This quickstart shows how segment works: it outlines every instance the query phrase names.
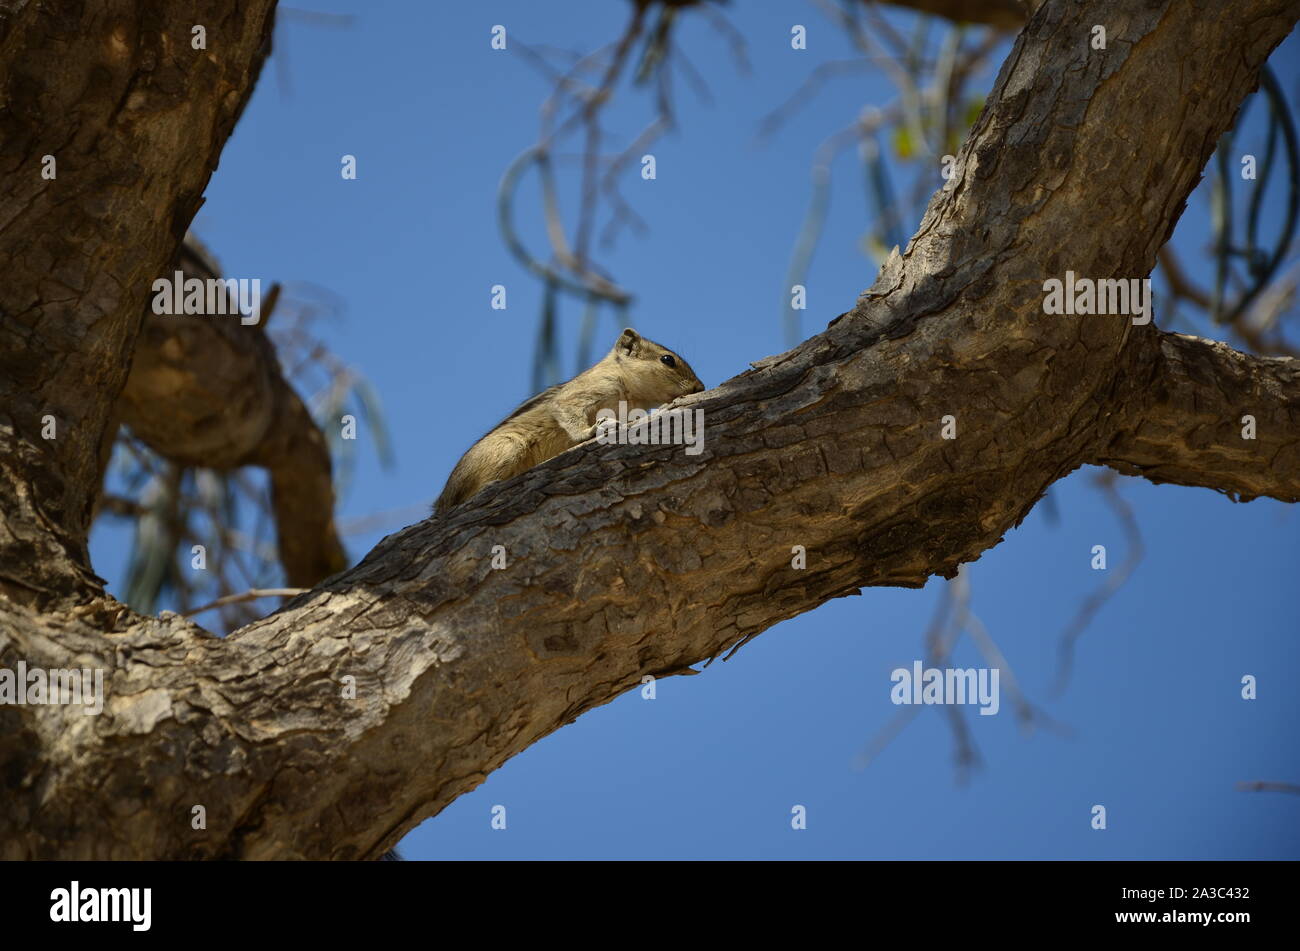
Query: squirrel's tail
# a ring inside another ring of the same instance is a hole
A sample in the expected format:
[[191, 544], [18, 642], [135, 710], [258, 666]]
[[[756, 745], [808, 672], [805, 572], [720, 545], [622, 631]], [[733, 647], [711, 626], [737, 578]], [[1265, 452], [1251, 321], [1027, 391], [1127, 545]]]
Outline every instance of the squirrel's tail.
[[404, 859], [396, 849], [391, 849], [380, 856], [379, 861], [404, 861]]

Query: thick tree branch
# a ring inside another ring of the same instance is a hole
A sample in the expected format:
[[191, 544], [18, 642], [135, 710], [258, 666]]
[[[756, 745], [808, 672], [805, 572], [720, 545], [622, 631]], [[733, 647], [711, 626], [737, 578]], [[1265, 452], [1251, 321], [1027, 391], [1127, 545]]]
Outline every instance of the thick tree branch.
[[[146, 304], [143, 324], [132, 357], [131, 369], [118, 401], [118, 417], [152, 450], [181, 466], [229, 469], [243, 465], [277, 424], [276, 379], [281, 375], [274, 347], [264, 332], [264, 323], [244, 324], [238, 317], [156, 314]], [[207, 280], [221, 276], [201, 245], [187, 235], [174, 266], [187, 279]]]
[[[0, 814], [2, 856], [373, 857], [531, 743], [652, 676], [679, 674], [776, 623], [867, 585], [920, 585], [995, 546], [1054, 481], [1088, 460], [1110, 439], [1127, 390], [1122, 373], [1150, 337], [1123, 317], [1045, 316], [1042, 282], [1070, 270], [1093, 278], [1146, 276], [1214, 146], [1300, 8], [1294, 0], [1147, 4], [1049, 2], [1024, 28], [960, 157], [953, 187], [937, 193], [908, 249], [888, 260], [870, 291], [824, 333], [683, 404], [706, 411], [705, 452], [687, 457], [680, 447], [584, 444], [483, 493], [470, 504], [387, 537], [360, 565], [222, 641], [177, 618], [137, 619], [105, 599], [74, 613], [48, 615], [0, 598], [0, 664], [104, 667], [110, 674], [106, 714], [93, 720], [66, 706], [0, 707], [0, 764], [8, 805]], [[1109, 49], [1090, 49], [1091, 26], [1106, 23]], [[189, 824], [196, 798], [208, 810], [206, 831]], [[791, 567], [794, 545], [807, 549], [807, 568]], [[945, 415], [956, 418], [957, 439], [942, 439]], [[493, 568], [494, 546], [505, 548], [506, 568]]]
[[1128, 362], [1124, 403], [1114, 417], [1111, 436], [1089, 461], [1153, 481], [1211, 488], [1247, 501], [1261, 495], [1292, 502], [1300, 501], [1300, 360], [1287, 357], [1259, 357], [1241, 353], [1222, 343], [1180, 334], [1154, 333], [1138, 358]]
[[[97, 594], [100, 581], [89, 571], [86, 540], [96, 494], [102, 446], [124, 380], [151, 283], [172, 259], [269, 47], [273, 0], [196, 0], [182, 5], [160, 0], [108, 0], [88, 6], [0, 1], [0, 302], [0, 595], [42, 604], [84, 600]], [[207, 50], [191, 46], [196, 24], [207, 30]]]
[[[310, 586], [345, 568], [345, 555], [335, 527], [332, 465], [326, 441], [302, 401], [285, 378], [263, 323], [245, 325], [238, 319], [197, 316], [161, 316], [148, 312], [136, 346], [131, 370], [118, 403], [120, 420], [154, 451], [177, 464], [224, 470], [253, 464], [269, 469], [280, 559], [290, 586]], [[220, 275], [191, 237], [181, 251], [178, 266], [186, 277], [206, 280]]]

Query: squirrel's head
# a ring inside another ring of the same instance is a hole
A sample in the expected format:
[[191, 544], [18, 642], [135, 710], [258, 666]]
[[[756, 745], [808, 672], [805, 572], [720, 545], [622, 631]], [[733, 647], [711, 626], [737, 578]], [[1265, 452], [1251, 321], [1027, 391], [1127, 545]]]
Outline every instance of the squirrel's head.
[[623, 369], [630, 386], [632, 396], [655, 402], [667, 402], [679, 396], [703, 391], [705, 387], [685, 359], [671, 350], [638, 334], [635, 330], [628, 328], [623, 330], [609, 356]]

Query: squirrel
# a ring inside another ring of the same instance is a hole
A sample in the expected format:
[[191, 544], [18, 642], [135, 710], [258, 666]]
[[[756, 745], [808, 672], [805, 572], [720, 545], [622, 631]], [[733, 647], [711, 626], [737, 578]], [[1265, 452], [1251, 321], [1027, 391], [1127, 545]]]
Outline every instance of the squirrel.
[[706, 389], [687, 362], [677, 353], [626, 328], [606, 357], [565, 383], [554, 385], [528, 400], [473, 445], [456, 464], [434, 506], [434, 514], [442, 514], [477, 494], [490, 483], [513, 477], [597, 435], [596, 414], [602, 409], [616, 410], [620, 401], [647, 411], [679, 397]]

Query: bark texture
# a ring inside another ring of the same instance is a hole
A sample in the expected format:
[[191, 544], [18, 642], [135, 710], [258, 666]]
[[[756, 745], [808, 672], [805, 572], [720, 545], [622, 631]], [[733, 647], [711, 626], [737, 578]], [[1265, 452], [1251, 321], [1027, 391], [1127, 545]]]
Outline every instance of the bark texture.
[[[197, 0], [182, 5], [161, 0], [109, 0], [92, 4], [0, 1], [0, 275], [0, 507], [0, 596], [47, 607], [95, 597], [101, 583], [89, 568], [85, 541], [96, 495], [103, 440], [123, 385], [151, 283], [173, 258], [269, 47], [273, 0]], [[192, 27], [207, 29], [208, 49], [192, 49]], [[54, 157], [56, 178], [45, 178], [46, 156]]]
[[1293, 358], [1258, 357], [1240, 353], [1223, 343], [1177, 334], [1148, 335], [1141, 359], [1129, 361], [1123, 420], [1111, 426], [1111, 437], [1089, 461], [1153, 481], [1211, 488], [1244, 502], [1263, 495], [1290, 502], [1300, 501], [1300, 362]]
[[[705, 453], [691, 458], [676, 447], [582, 445], [483, 493], [470, 504], [387, 537], [359, 565], [222, 641], [175, 617], [140, 619], [104, 598], [71, 612], [41, 613], [20, 599], [0, 600], [0, 664], [96, 667], [109, 671], [109, 700], [100, 718], [59, 706], [0, 708], [0, 761], [7, 805], [0, 815], [0, 857], [375, 857], [517, 752], [651, 675], [679, 674], [781, 621], [867, 585], [920, 586], [997, 544], [1054, 481], [1090, 460], [1175, 482], [1296, 500], [1296, 361], [1263, 360], [1112, 317], [1044, 316], [1042, 282], [1070, 270], [1092, 278], [1146, 277], [1207, 160], [1268, 55], [1300, 15], [1295, 0], [1046, 3], [1025, 26], [960, 157], [954, 185], [937, 193], [908, 249], [890, 259], [869, 291], [822, 334], [681, 405], [706, 410]], [[1260, 419], [1260, 439], [1242, 443], [1238, 419], [1244, 405]], [[1089, 49], [1093, 24], [1106, 23], [1110, 49]], [[791, 569], [791, 546], [807, 548], [807, 569]], [[206, 807], [207, 829], [191, 828], [192, 806]], [[941, 439], [943, 416], [956, 417], [957, 439]], [[494, 545], [505, 546], [507, 568], [492, 569]]]

